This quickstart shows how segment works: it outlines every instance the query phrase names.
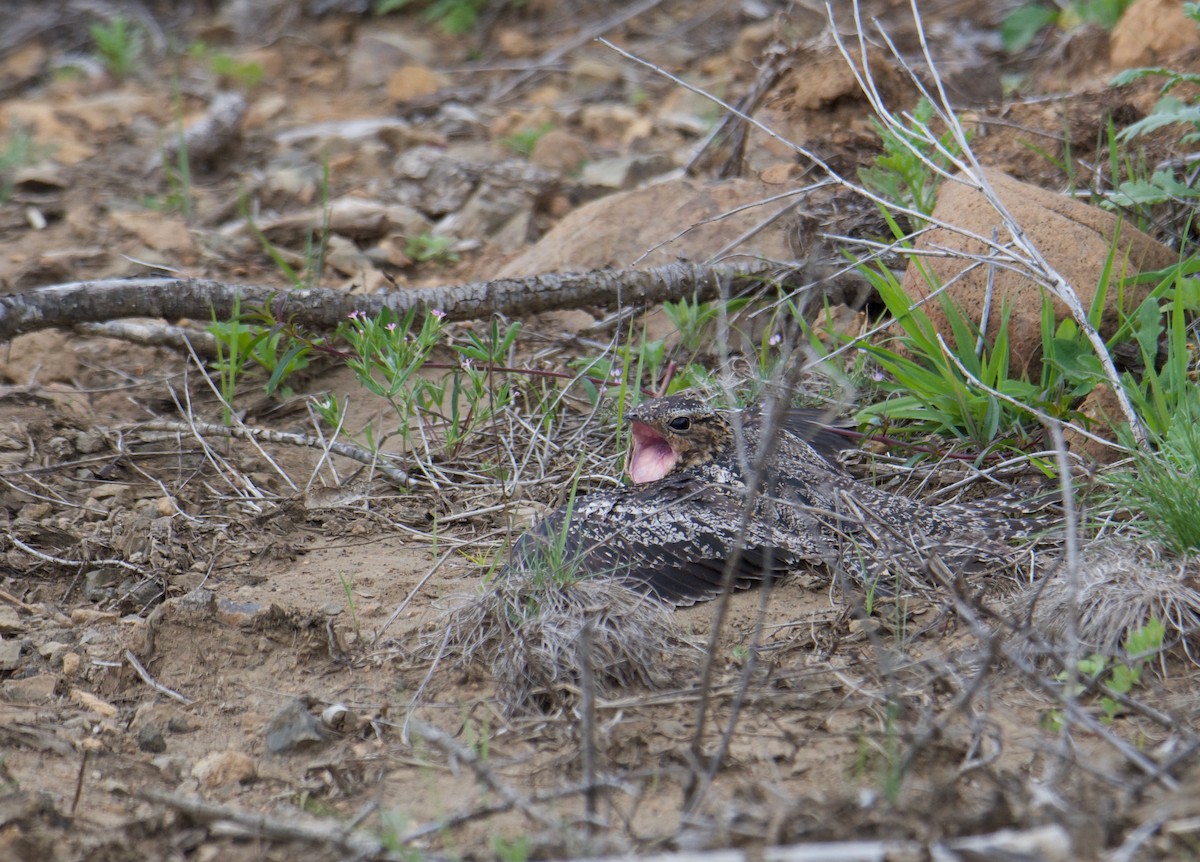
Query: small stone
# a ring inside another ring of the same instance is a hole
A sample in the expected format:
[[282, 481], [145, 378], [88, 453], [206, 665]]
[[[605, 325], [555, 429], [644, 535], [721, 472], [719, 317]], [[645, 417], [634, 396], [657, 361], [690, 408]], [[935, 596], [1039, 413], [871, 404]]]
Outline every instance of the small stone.
[[7, 700], [24, 703], [41, 703], [54, 696], [58, 683], [58, 677], [53, 674], [41, 674], [21, 679], [11, 679], [0, 683], [0, 696]]
[[99, 623], [117, 622], [120, 616], [115, 612], [106, 612], [83, 608], [78, 608], [71, 612], [71, 622], [75, 625], [91, 625]]
[[639, 118], [639, 114], [634, 108], [620, 104], [590, 105], [582, 111], [580, 119], [581, 128], [588, 135], [600, 139], [619, 140], [627, 128]]
[[117, 586], [121, 581], [123, 573], [115, 569], [101, 569], [90, 571], [85, 574], [82, 592], [87, 601], [98, 602], [109, 600], [115, 596]]
[[137, 733], [137, 738], [139, 750], [150, 753], [159, 754], [165, 751], [167, 747], [162, 731], [156, 725], [144, 725]]
[[275, 754], [287, 753], [324, 744], [327, 739], [319, 720], [309, 712], [305, 703], [299, 699], [294, 699], [287, 704], [271, 719], [266, 728], [266, 746], [268, 751]]
[[632, 189], [643, 181], [671, 170], [674, 166], [670, 158], [664, 154], [641, 154], [599, 160], [587, 163], [579, 179], [582, 185], [598, 189], [611, 190], [621, 190]]
[[0, 635], [13, 635], [23, 633], [27, 627], [21, 619], [16, 609], [9, 605], [5, 604], [0, 604]]
[[534, 146], [530, 156], [530, 161], [539, 167], [566, 174], [576, 172], [588, 157], [589, 153], [585, 143], [577, 136], [564, 130], [554, 129], [541, 136]]
[[447, 80], [441, 75], [426, 67], [410, 65], [398, 69], [389, 77], [387, 85], [387, 95], [392, 101], [402, 103], [433, 95], [447, 85]]
[[75, 436], [74, 445], [76, 450], [82, 455], [88, 455], [95, 454], [103, 450], [106, 445], [106, 439], [103, 431], [96, 429], [80, 430]]
[[10, 671], [15, 669], [19, 665], [22, 649], [21, 641], [16, 639], [0, 639], [0, 670], [5, 671]]
[[206, 789], [213, 789], [234, 783], [245, 784], [253, 781], [257, 776], [257, 768], [253, 759], [244, 753], [232, 750], [210, 752], [193, 766], [191, 773]]
[[583, 56], [578, 57], [571, 63], [569, 72], [572, 88], [577, 90], [590, 88], [600, 85], [610, 85], [619, 82], [624, 74], [621, 68], [615, 61]]
[[81, 659], [80, 655], [74, 652], [66, 652], [62, 658], [62, 671], [65, 676], [70, 677], [77, 675], [81, 663]]
[[69, 644], [56, 641], [49, 641], [38, 646], [38, 653], [52, 665], [56, 665], [70, 648]]
[[151, 764], [161, 773], [165, 780], [173, 784], [179, 784], [186, 773], [186, 759], [177, 755], [161, 755], [151, 760]]
[[535, 56], [539, 51], [537, 43], [521, 29], [509, 27], [499, 29], [494, 40], [502, 55], [512, 58]]

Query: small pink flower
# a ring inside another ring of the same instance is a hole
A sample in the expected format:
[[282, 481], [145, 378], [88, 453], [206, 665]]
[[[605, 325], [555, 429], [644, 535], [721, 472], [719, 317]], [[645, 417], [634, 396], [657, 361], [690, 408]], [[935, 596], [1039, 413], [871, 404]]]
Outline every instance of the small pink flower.
[[365, 320], [365, 315], [362, 311], [358, 310], [354, 310], [347, 316], [351, 320], [357, 320], [361, 315]]
[[610, 370], [610, 378], [614, 381], [619, 383], [622, 378], [622, 369], [618, 367], [615, 367]]
[[775, 333], [769, 338], [768, 343], [771, 346], [777, 346], [782, 340], [782, 335], [779, 333]]
[[397, 326], [396, 322], [391, 322], [385, 325], [385, 329], [390, 332], [394, 332], [396, 330]]
[[446, 312], [440, 309], [431, 309], [430, 313], [436, 318], [440, 320], [446, 317]]

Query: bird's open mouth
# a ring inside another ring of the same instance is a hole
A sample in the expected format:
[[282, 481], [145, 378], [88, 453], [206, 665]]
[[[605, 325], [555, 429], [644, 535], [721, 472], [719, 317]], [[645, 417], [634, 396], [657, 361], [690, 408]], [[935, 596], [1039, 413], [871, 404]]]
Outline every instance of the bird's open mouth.
[[675, 465], [678, 457], [666, 439], [651, 427], [635, 420], [632, 424], [632, 444], [627, 463], [627, 472], [634, 483], [644, 483], [656, 481], [668, 475]]

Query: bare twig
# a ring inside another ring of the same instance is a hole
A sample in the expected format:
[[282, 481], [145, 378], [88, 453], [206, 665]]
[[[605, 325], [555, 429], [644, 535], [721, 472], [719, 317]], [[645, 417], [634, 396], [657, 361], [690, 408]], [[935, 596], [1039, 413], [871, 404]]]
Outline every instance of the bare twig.
[[700, 301], [715, 298], [730, 281], [744, 287], [767, 266], [750, 261], [735, 265], [707, 266], [680, 262], [641, 270], [609, 270], [571, 274], [550, 274], [477, 283], [358, 295], [335, 289], [276, 290], [265, 286], [232, 284], [210, 280], [165, 278], [111, 279], [60, 284], [0, 297], [0, 341], [45, 328], [136, 317], [161, 317], [169, 320], [229, 318], [236, 308], [267, 310], [271, 319], [332, 330], [356, 311], [375, 316], [385, 307], [402, 317], [412, 309], [421, 317], [428, 309], [440, 309], [449, 320], [477, 319], [497, 313], [514, 317], [556, 309], [611, 303], [619, 295], [628, 304], [650, 304], [696, 296]]
[[175, 420], [160, 419], [138, 425], [140, 429], [187, 433], [197, 433], [312, 448], [330, 451], [375, 468], [401, 487], [414, 487], [417, 483], [403, 471], [383, 463], [377, 455], [359, 447], [335, 441], [325, 441], [316, 437], [268, 429], [249, 428], [244, 426], [233, 427], [201, 422], [186, 423]]
[[511, 785], [499, 778], [476, 752], [457, 742], [448, 734], [434, 726], [410, 716], [409, 723], [412, 729], [417, 735], [468, 767], [485, 787], [544, 828], [556, 831], [561, 828], [561, 824], [541, 807], [517, 792]]
[[7, 537], [19, 549], [41, 560], [59, 565], [79, 567], [86, 566], [113, 566], [134, 572], [140, 577], [147, 577], [146, 573], [139, 567], [120, 559], [108, 558], [96, 560], [82, 559], [70, 559], [53, 556], [37, 550], [26, 544], [10, 532]]
[[349, 854], [354, 858], [392, 858], [381, 841], [371, 836], [355, 830], [347, 830], [339, 820], [320, 820], [307, 816], [284, 819], [225, 805], [220, 805], [148, 788], [134, 790], [135, 795], [144, 800], [169, 807], [200, 823], [213, 823], [226, 822], [242, 828], [252, 835], [269, 840], [327, 844]]
[[131, 650], [125, 650], [126, 659], [145, 683], [153, 689], [185, 705], [191, 705], [193, 700], [165, 686], [154, 679]]

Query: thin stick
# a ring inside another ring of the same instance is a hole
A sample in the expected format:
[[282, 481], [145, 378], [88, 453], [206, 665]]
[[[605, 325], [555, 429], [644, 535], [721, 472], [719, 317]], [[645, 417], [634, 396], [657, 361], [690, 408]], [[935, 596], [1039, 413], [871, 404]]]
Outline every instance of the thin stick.
[[73, 796], [70, 813], [74, 818], [82, 793], [87, 764], [90, 756], [91, 750], [91, 746], [83, 746], [82, 755]]
[[450, 557], [456, 548], [451, 548], [437, 560], [398, 607], [392, 613], [379, 630], [373, 642], [373, 646], [387, 629], [398, 617], [422, 588]]
[[153, 689], [185, 705], [191, 705], [194, 701], [156, 681], [149, 673], [132, 651], [127, 649], [124, 654], [126, 659], [146, 684]]
[[439, 748], [446, 754], [466, 765], [487, 788], [544, 828], [557, 831], [562, 825], [530, 800], [522, 796], [510, 785], [498, 777], [476, 752], [457, 742], [448, 734], [436, 727], [410, 716], [409, 721], [414, 732], [423, 739]]
[[160, 419], [136, 426], [148, 430], [190, 432], [255, 441], [262, 441], [325, 450], [327, 446], [330, 451], [367, 465], [373, 465], [394, 482], [404, 487], [414, 487], [417, 483], [402, 470], [380, 462], [375, 454], [356, 446], [335, 441], [326, 442], [312, 436], [274, 430], [245, 427], [230, 427], [197, 421], [190, 424], [174, 420]]
[[595, 784], [595, 684], [592, 663], [592, 639], [594, 624], [593, 619], [588, 615], [579, 634], [578, 649], [581, 694], [580, 707], [583, 780], [585, 785], [585, 814], [588, 828], [592, 829], [596, 827], [597, 791]]
[[37, 550], [24, 543], [14, 535], [9, 533], [9, 538], [16, 547], [36, 558], [59, 565], [80, 567], [85, 566], [113, 566], [129, 570], [144, 578], [148, 576], [143, 570], [136, 566], [123, 560], [115, 559], [87, 560], [74, 560], [53, 556]]
[[328, 844], [349, 854], [351, 858], [391, 858], [382, 842], [367, 834], [346, 829], [342, 823], [334, 820], [319, 820], [310, 817], [283, 819], [229, 806], [219, 805], [147, 788], [134, 790], [134, 795], [147, 801], [167, 806], [181, 812], [194, 821], [202, 823], [227, 822], [248, 830], [250, 834], [270, 840]]

